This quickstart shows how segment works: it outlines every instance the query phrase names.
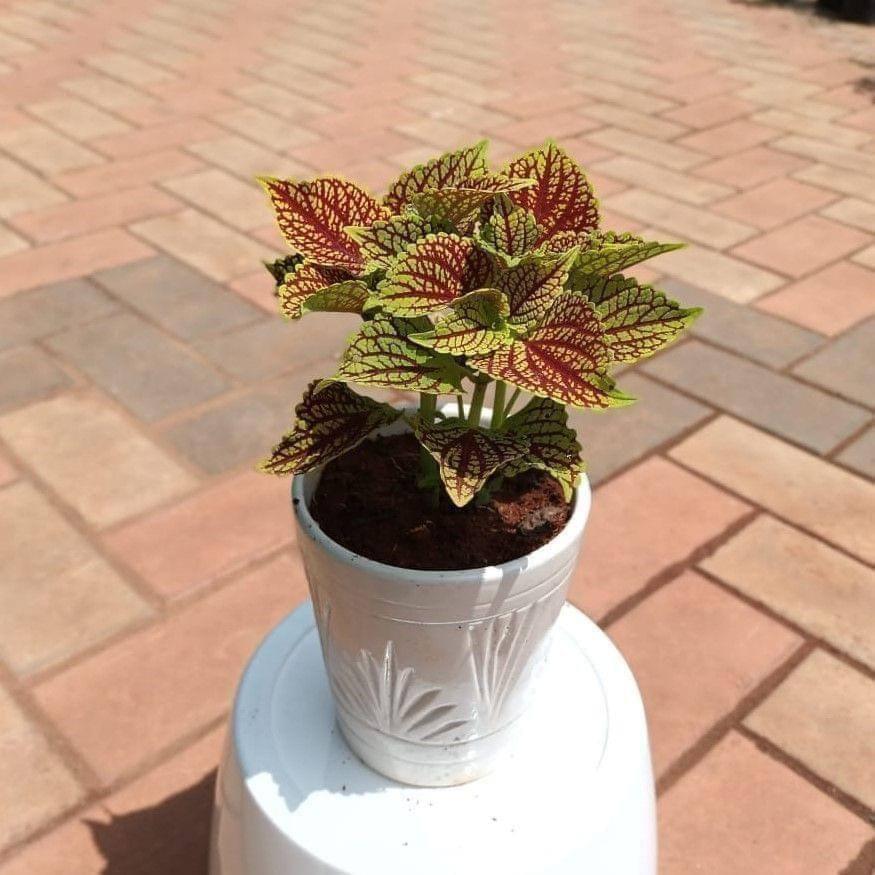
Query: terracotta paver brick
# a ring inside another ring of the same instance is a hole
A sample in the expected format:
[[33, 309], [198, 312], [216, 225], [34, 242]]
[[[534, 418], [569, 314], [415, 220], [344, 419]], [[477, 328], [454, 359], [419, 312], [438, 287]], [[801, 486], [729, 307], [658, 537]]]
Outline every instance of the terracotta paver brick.
[[126, 188], [135, 188], [167, 178], [193, 171], [201, 167], [202, 163], [192, 156], [176, 150], [164, 150], [145, 155], [106, 163], [96, 168], [89, 168], [59, 175], [53, 179], [54, 183], [71, 194], [80, 197], [88, 197], [111, 192], [117, 192]]
[[[360, 320], [349, 314], [331, 314], [335, 317], [312, 322], [306, 326], [302, 323], [290, 324], [279, 319], [264, 319], [251, 325], [198, 341], [195, 346], [203, 355], [217, 366], [244, 381], [256, 381], [270, 378], [307, 365], [317, 360], [332, 359], [338, 356], [345, 340], [357, 327]], [[259, 349], [259, 356], [252, 356], [252, 349]], [[307, 343], [301, 343], [306, 332]]]
[[595, 416], [583, 411], [570, 411], [573, 426], [579, 429], [585, 448], [588, 475], [592, 483], [600, 482], [621, 468], [639, 459], [656, 447], [687, 430], [710, 415], [711, 409], [647, 378], [635, 372], [622, 376], [622, 387], [638, 401], [624, 411], [624, 416]]
[[[412, 133], [407, 135], [395, 130], [376, 129], [362, 135], [319, 141], [290, 149], [288, 154], [307, 165], [315, 167], [321, 172], [345, 172], [348, 165], [360, 163], [364, 160], [379, 158], [391, 161], [394, 155], [415, 145], [416, 136], [426, 141], [430, 157], [444, 149], [455, 148], [463, 144], [477, 141], [479, 135], [445, 122], [428, 120], [437, 128], [427, 136], [424, 130], [418, 135]], [[415, 123], [400, 126], [406, 128]]]
[[242, 231], [249, 231], [264, 225], [267, 202], [263, 191], [253, 184], [248, 184], [220, 169], [212, 168], [199, 171], [193, 174], [166, 180], [162, 186], [191, 204]]
[[[76, 779], [50, 748], [42, 733], [22, 711], [7, 692], [0, 687], [0, 764], [4, 778], [0, 785], [0, 850], [21, 839], [78, 802], [84, 794]], [[21, 788], [28, 788], [24, 794]]]
[[17, 472], [8, 458], [0, 452], [0, 487], [4, 486], [16, 480], [18, 475]]
[[792, 527], [763, 515], [701, 563], [702, 567], [728, 584], [850, 655], [875, 667], [875, 646], [871, 634], [875, 618], [875, 573], [871, 569]]
[[71, 385], [71, 378], [44, 351], [34, 346], [22, 346], [0, 352], [0, 411], [12, 410], [32, 402]]
[[18, 215], [10, 220], [11, 224], [39, 243], [50, 242], [122, 225], [174, 211], [180, 208], [179, 201], [167, 194], [147, 185], [89, 199], [69, 202]]
[[[749, 506], [662, 458], [654, 457], [639, 464], [597, 490], [580, 563], [574, 578], [569, 598], [594, 619], [600, 619], [624, 600], [638, 592], [647, 582], [675, 564], [683, 561], [703, 544], [721, 535], [726, 529], [740, 521], [749, 510]], [[671, 512], [660, 513], [654, 506], [654, 500], [666, 502]], [[614, 549], [618, 539], [625, 545], [623, 550]]]
[[165, 439], [193, 465], [210, 474], [222, 473], [245, 465], [250, 469], [253, 460], [267, 455], [278, 439], [290, 427], [293, 408], [302, 395], [308, 383], [318, 375], [331, 373], [333, 362], [313, 362], [306, 370], [295, 371], [288, 376], [253, 390], [216, 403], [170, 426], [164, 433]]
[[275, 281], [265, 270], [259, 270], [235, 280], [229, 284], [230, 288], [243, 297], [252, 302], [266, 312], [275, 315], [278, 311], [278, 303], [275, 291]]
[[39, 839], [27, 845], [0, 866], [0, 875], [69, 875], [74, 872], [78, 875], [105, 875], [107, 861], [96, 845], [93, 836], [93, 824], [107, 824], [109, 817], [101, 807], [88, 808], [78, 816], [66, 822]]
[[870, 201], [875, 201], [875, 178], [867, 177], [855, 172], [825, 164], [812, 164], [792, 174], [795, 178], [825, 188], [857, 198], [864, 198]]
[[104, 109], [117, 110], [130, 106], [154, 104], [154, 100], [146, 93], [102, 74], [93, 75], [75, 76], [61, 80], [58, 85], [63, 90], [84, 98], [91, 103]]
[[806, 360], [800, 363], [793, 369], [794, 373], [804, 377], [809, 381], [825, 387], [848, 398], [875, 407], [875, 385], [873, 381], [873, 361], [872, 352], [875, 348], [875, 319], [871, 319], [853, 328]]
[[837, 457], [840, 462], [858, 471], [871, 479], [875, 481], [875, 427], [874, 425], [846, 447]]
[[850, 148], [854, 148], [866, 142], [870, 138], [866, 133], [852, 129], [820, 119], [808, 117], [792, 112], [774, 108], [769, 110], [757, 113], [751, 117], [755, 122], [787, 132], [795, 133], [802, 136], [821, 139], [827, 142]]
[[660, 140], [670, 140], [678, 138], [689, 130], [683, 125], [670, 121], [665, 117], [660, 117], [644, 112], [640, 112], [609, 103], [594, 102], [586, 104], [583, 111], [591, 118], [640, 135]]
[[[224, 136], [189, 144], [186, 149], [204, 160], [220, 167], [244, 179], [251, 179], [257, 176], [299, 177], [315, 175], [315, 170], [288, 156], [276, 152], [236, 135], [230, 134]], [[269, 144], [277, 148], [281, 144]]]
[[244, 137], [251, 139], [260, 144], [269, 144], [273, 148], [285, 150], [294, 147], [302, 147], [319, 141], [318, 135], [295, 122], [279, 117], [275, 114], [252, 106], [245, 106], [237, 109], [222, 112], [212, 116], [213, 120], [219, 125]]
[[[648, 161], [626, 156], [620, 156], [589, 165], [587, 174], [592, 178], [592, 170], [640, 187], [652, 191], [695, 205], [701, 206], [732, 194], [732, 189], [685, 174], [652, 164]], [[596, 190], [601, 197], [607, 194], [602, 187], [597, 185]]]
[[707, 156], [697, 151], [678, 145], [631, 133], [616, 127], [612, 127], [590, 133], [586, 138], [596, 145], [637, 158], [644, 156], [654, 163], [674, 170], [683, 171], [704, 163]]
[[821, 214], [829, 218], [854, 226], [875, 235], [875, 203], [858, 198], [845, 198], [821, 210]]
[[[131, 567], [161, 595], [169, 598], [191, 591], [235, 570], [292, 541], [293, 529], [289, 509], [289, 483], [252, 471], [247, 471], [108, 534], [104, 541], [114, 554]], [[155, 550], [155, 543], [163, 545], [160, 551]]]
[[123, 230], [114, 228], [68, 240], [52, 243], [8, 256], [3, 260], [3, 269], [0, 273], [0, 298], [13, 293], [81, 276], [106, 268], [138, 260], [153, 254], [150, 248]]
[[854, 261], [864, 266], [871, 268], [875, 271], [875, 245], [868, 247], [856, 254], [853, 258]]
[[23, 238], [16, 234], [7, 227], [0, 225], [0, 258], [5, 256], [28, 248], [30, 244]]
[[[662, 117], [696, 129], [705, 129], [717, 125], [729, 122], [739, 117], [748, 115], [755, 107], [752, 103], [730, 95], [725, 95], [688, 103], [684, 106], [663, 113]], [[688, 97], [688, 93], [684, 92], [684, 97]]]
[[659, 862], [665, 875], [738, 875], [740, 860], [747, 875], [811, 875], [815, 872], [838, 872], [846, 868], [871, 836], [871, 827], [784, 766], [757, 750], [753, 743], [735, 733], [730, 733], [695, 769], [667, 792], [660, 804], [661, 841]]
[[[254, 105], [285, 118], [306, 124], [311, 130], [326, 133], [336, 133], [362, 126], [363, 116], [345, 117], [344, 113], [332, 114], [323, 102], [307, 98], [272, 83], [260, 81], [256, 81], [232, 89], [232, 93], [244, 103]], [[369, 120], [398, 112], [397, 103], [387, 102], [373, 108], [374, 113]], [[332, 127], [330, 121], [340, 115], [337, 126]]]
[[144, 86], [172, 78], [173, 74], [166, 70], [126, 53], [109, 51], [83, 58], [83, 63], [117, 80], [137, 86]]
[[[757, 301], [756, 308], [775, 314], [826, 335], [838, 334], [875, 313], [875, 271], [846, 261], [841, 261], [786, 287], [774, 294]], [[841, 305], [836, 307], [833, 296], [837, 290], [841, 290]]]
[[95, 526], [107, 526], [193, 489], [195, 479], [96, 395], [77, 394], [61, 396], [0, 417], [0, 434], [14, 452], [36, 471], [43, 480]]
[[741, 700], [791, 656], [801, 643], [801, 639], [761, 613], [724, 592], [694, 572], [688, 572], [661, 589], [609, 627], [608, 632], [634, 670], [647, 709], [655, 773], [659, 776]]
[[53, 336], [46, 342], [52, 351], [86, 374], [90, 380], [115, 398], [142, 420], [153, 421], [203, 402], [224, 392], [230, 385], [228, 380], [185, 347], [175, 342], [142, 318], [128, 311], [111, 315]]
[[20, 483], [0, 491], [0, 518], [4, 535], [0, 547], [0, 653], [7, 665], [20, 677], [64, 661], [128, 625], [149, 615], [150, 609], [70, 524], [28, 483]]
[[793, 100], [800, 100], [808, 97], [819, 90], [819, 86], [803, 82], [791, 77], [775, 76], [761, 78], [758, 82], [737, 92], [738, 96], [743, 99], [780, 107]]
[[813, 214], [799, 219], [742, 244], [734, 249], [732, 253], [767, 268], [798, 278], [852, 253], [865, 245], [870, 238], [867, 234]]
[[739, 119], [685, 136], [677, 141], [679, 145], [700, 152], [721, 157], [750, 149], [778, 136], [778, 132], [772, 128], [743, 119]]
[[745, 721], [745, 725], [768, 739], [823, 778], [875, 810], [875, 737], [871, 730], [875, 722], [875, 682], [823, 651], [814, 651]]
[[[187, 340], [223, 332], [259, 320], [263, 315], [261, 311], [241, 300], [231, 291], [195, 270], [168, 256], [159, 256], [95, 274], [93, 278], [96, 283], [170, 332]], [[260, 272], [270, 281], [270, 275], [263, 268]]]
[[[522, 148], [532, 148], [542, 144], [545, 138], [545, 130], [549, 127], [552, 136], [556, 138], [575, 137], [603, 126], [602, 122], [588, 115], [585, 110], [574, 108], [553, 114], [547, 118], [537, 117], [511, 121], [493, 128], [495, 135], [500, 138], [509, 141]], [[470, 127], [450, 119], [450, 124], [463, 128]], [[410, 132], [410, 129], [400, 125], [400, 129]], [[480, 121], [476, 128], [485, 123]], [[419, 130], [415, 126], [412, 130]]]
[[251, 272], [253, 265], [276, 256], [264, 246], [194, 209], [187, 209], [180, 212], [134, 224], [131, 228], [138, 235], [216, 280], [223, 281], [230, 280]]
[[[659, 257], [659, 267], [662, 272], [740, 304], [748, 303], [781, 286], [784, 281], [780, 276], [723, 253], [695, 245], [691, 245], [682, 249], [673, 251]], [[652, 239], [671, 239], [672, 235], [654, 230]]]
[[23, 163], [43, 173], [56, 174], [100, 164], [103, 160], [99, 154], [79, 144], [59, 133], [41, 124], [33, 124], [0, 130], [0, 147]]
[[84, 280], [69, 280], [64, 282], [0, 299], [0, 349], [18, 345], [47, 336], [55, 332], [109, 313], [116, 309], [114, 302], [92, 284]]
[[696, 340], [691, 340], [647, 361], [643, 370], [706, 401], [719, 398], [721, 408], [758, 426], [823, 454], [827, 453], [866, 424], [870, 415], [868, 411], [804, 384], [787, 376]]
[[73, 138], [79, 140], [91, 140], [98, 137], [121, 134], [131, 130], [131, 126], [117, 117], [83, 101], [72, 97], [57, 97], [29, 104], [26, 108], [29, 113]]
[[[208, 725], [226, 712], [242, 667], [266, 631], [305, 597], [306, 586], [299, 560], [283, 555], [200, 601], [39, 685], [33, 693], [41, 706], [106, 784], [115, 780], [184, 737]], [[130, 737], [137, 737], [137, 745], [130, 745]]]
[[48, 184], [40, 177], [24, 168], [18, 162], [0, 155], [0, 218], [8, 218], [20, 213], [43, 208], [66, 201], [66, 196], [56, 188]]
[[704, 310], [692, 327], [692, 333], [718, 345], [728, 346], [750, 358], [776, 369], [781, 369], [818, 348], [825, 341], [821, 335], [747, 306], [740, 305], [679, 280], [669, 278], [658, 282], [658, 287], [671, 297], [675, 297], [686, 305], [700, 307]]
[[[758, 146], [695, 168], [693, 174], [721, 184], [734, 186], [740, 189], [747, 189], [805, 168], [809, 162], [801, 158], [763, 146]], [[797, 173], [798, 179], [803, 177]]]
[[669, 452], [672, 457], [778, 515], [806, 528], [867, 561], [875, 560], [875, 539], [872, 535], [871, 510], [875, 494], [875, 486], [821, 459], [727, 416], [723, 416], [705, 426]]
[[835, 199], [835, 193], [798, 182], [792, 179], [782, 178], [764, 184], [746, 191], [712, 206], [718, 213], [752, 224], [761, 229], [768, 230], [805, 214], [819, 209]]
[[855, 173], [871, 176], [875, 175], [875, 155], [866, 153], [860, 150], [847, 148], [832, 144], [826, 141], [792, 135], [774, 141], [773, 147], [819, 162], [830, 164]]
[[609, 206], [646, 224], [663, 228], [684, 239], [692, 240], [718, 249], [727, 248], [751, 237], [756, 231], [751, 225], [719, 216], [710, 210], [684, 204], [670, 198], [635, 188], [609, 197], [605, 200]]
[[156, 125], [94, 140], [89, 145], [108, 156], [119, 159], [136, 157], [176, 146], [183, 146], [219, 135], [222, 129], [204, 120], [190, 118]]

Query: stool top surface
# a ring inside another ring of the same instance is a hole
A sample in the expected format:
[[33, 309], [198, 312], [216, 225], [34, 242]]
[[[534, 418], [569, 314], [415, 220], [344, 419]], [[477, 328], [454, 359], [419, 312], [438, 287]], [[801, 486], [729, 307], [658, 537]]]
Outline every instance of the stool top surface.
[[639, 750], [646, 731], [640, 696], [628, 666], [606, 635], [576, 609], [566, 605], [560, 616], [523, 736], [503, 767], [485, 778], [454, 788], [417, 788], [396, 783], [367, 768], [347, 746], [338, 729], [310, 604], [296, 610], [274, 630], [254, 656], [241, 682], [231, 724], [238, 761], [248, 793], [270, 822], [292, 843], [326, 865], [324, 871], [363, 872], [362, 858], [375, 860], [374, 873], [449, 873], [464, 859], [467, 871], [513, 873], [543, 871], [551, 853], [562, 859], [573, 845], [583, 840], [582, 831], [596, 831], [635, 776], [629, 773], [640, 761], [628, 752]]

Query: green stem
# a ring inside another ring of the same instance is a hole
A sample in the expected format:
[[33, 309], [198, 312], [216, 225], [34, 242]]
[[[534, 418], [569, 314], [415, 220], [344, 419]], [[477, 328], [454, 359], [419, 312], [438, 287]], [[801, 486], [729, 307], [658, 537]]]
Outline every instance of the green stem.
[[458, 418], [464, 421], [465, 417], [464, 404], [464, 400], [462, 395], [458, 395], [456, 396], [458, 411]]
[[512, 394], [510, 398], [505, 407], [503, 415], [503, 420], [506, 420], [514, 406], [519, 397], [521, 393], [521, 389], [517, 388]]
[[420, 393], [419, 413], [425, 423], [430, 425], [434, 423], [437, 406], [437, 396], [432, 394]]
[[479, 426], [485, 397], [489, 380], [484, 381], [475, 383], [469, 414], [468, 421], [469, 425]]
[[507, 384], [502, 381], [497, 380], [494, 387], [493, 404], [493, 409], [491, 423], [491, 428], [496, 429], [500, 428], [504, 421], [506, 402]]
[[[426, 494], [429, 506], [434, 508], [438, 507], [439, 499], [440, 480], [437, 462], [424, 446], [420, 445], [420, 469], [418, 484]], [[437, 404], [437, 396], [425, 393], [420, 393], [419, 413], [424, 422], [429, 425], [433, 424], [435, 420]]]

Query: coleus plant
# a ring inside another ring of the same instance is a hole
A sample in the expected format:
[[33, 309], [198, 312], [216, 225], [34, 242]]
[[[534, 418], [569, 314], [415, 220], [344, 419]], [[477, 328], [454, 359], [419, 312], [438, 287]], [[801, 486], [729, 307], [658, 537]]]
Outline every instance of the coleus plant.
[[[486, 494], [498, 479], [538, 468], [557, 480], [568, 499], [583, 468], [580, 443], [567, 421], [567, 408], [606, 409], [632, 403], [610, 375], [611, 366], [635, 362], [672, 343], [699, 313], [621, 272], [681, 244], [646, 241], [636, 235], [599, 229], [598, 203], [582, 168], [553, 141], [511, 161], [498, 172], [488, 168], [485, 141], [443, 155], [403, 173], [380, 201], [350, 181], [328, 176], [302, 182], [261, 178], [293, 254], [267, 265], [276, 280], [280, 312], [291, 321], [317, 311], [359, 313], [363, 323], [350, 338], [335, 374], [311, 384], [295, 411], [295, 422], [260, 468], [280, 476], [309, 471], [351, 450], [375, 430], [405, 416], [423, 451], [418, 484], [436, 501], [441, 482], [457, 507]], [[355, 391], [350, 385], [419, 392], [418, 410], [405, 412]], [[480, 422], [490, 384], [492, 415], [487, 426]], [[455, 395], [456, 405], [439, 412], [437, 398]], [[512, 412], [522, 392], [531, 398], [520, 410]]]

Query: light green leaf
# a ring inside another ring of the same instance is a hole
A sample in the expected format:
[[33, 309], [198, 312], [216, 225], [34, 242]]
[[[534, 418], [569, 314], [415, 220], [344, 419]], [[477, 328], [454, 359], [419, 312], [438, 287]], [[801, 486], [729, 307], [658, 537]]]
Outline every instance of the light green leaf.
[[497, 289], [482, 289], [469, 293], [453, 302], [450, 314], [436, 324], [432, 331], [410, 335], [410, 339], [437, 352], [455, 356], [485, 353], [511, 342], [512, 336], [504, 318], [508, 315], [507, 299]]

